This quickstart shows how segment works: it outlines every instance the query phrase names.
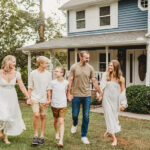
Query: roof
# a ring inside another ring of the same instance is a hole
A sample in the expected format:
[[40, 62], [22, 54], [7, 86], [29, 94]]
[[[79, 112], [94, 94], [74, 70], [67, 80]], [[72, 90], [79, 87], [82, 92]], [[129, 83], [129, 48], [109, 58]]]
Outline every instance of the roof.
[[71, 0], [69, 1], [60, 7], [60, 9], [64, 10], [68, 10], [77, 8], [82, 7], [86, 7], [96, 4], [94, 5], [99, 4], [106, 4], [111, 3], [119, 0]]
[[37, 51], [44, 50], [59, 49], [78, 48], [84, 48], [95, 47], [114, 46], [120, 46], [133, 45], [137, 45], [146, 44], [147, 42], [145, 35], [148, 32], [145, 30], [141, 31], [133, 31], [127, 32], [109, 33], [105, 34], [89, 35], [80, 36], [70, 37], [65, 37], [48, 41], [33, 45], [17, 49], [17, 50], [28, 51]]

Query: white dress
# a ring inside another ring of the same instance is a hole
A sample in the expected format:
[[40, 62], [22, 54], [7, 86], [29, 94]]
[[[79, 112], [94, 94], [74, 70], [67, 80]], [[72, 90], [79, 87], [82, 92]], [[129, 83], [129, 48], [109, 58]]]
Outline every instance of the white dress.
[[122, 93], [121, 90], [119, 83], [118, 83], [114, 81], [106, 81], [106, 73], [104, 73], [103, 77], [100, 84], [100, 87], [103, 93], [103, 97], [102, 104], [104, 111], [104, 115], [106, 123], [107, 131], [108, 132], [112, 134], [114, 134], [122, 130], [119, 124], [118, 115], [119, 108], [123, 106], [124, 107], [126, 108], [127, 106], [127, 102], [125, 89]]
[[22, 121], [22, 116], [19, 105], [18, 100], [18, 99], [15, 87], [16, 81], [18, 79], [22, 77], [18, 71], [16, 74], [16, 77], [9, 82], [8, 82], [3, 78], [0, 75], [0, 130], [3, 130], [4, 132], [4, 134], [13, 136], [20, 135], [25, 129], [25, 125], [23, 119]]

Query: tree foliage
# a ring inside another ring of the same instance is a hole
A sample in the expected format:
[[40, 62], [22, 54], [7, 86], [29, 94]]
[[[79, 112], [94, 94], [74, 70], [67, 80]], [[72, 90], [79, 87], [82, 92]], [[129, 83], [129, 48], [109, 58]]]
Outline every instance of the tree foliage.
[[[3, 58], [3, 57], [9, 54], [13, 54], [13, 55], [17, 56], [18, 64], [18, 66], [22, 68], [23, 67], [27, 64], [27, 56], [25, 55], [21, 52], [16, 51], [16, 48], [22, 47], [23, 46], [30, 41], [40, 42], [39, 41], [39, 29], [41, 21], [39, 16], [38, 7], [39, 3], [38, 1], [24, 0], [0, 0], [0, 64]], [[54, 38], [61, 37], [61, 29], [63, 26], [56, 22], [54, 18], [48, 17], [50, 18], [45, 19], [45, 38], [46, 40]]]

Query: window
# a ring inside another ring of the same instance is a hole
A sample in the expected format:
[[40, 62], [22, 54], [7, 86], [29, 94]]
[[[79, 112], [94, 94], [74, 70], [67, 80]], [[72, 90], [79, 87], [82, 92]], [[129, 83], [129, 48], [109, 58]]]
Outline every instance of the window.
[[148, 0], [138, 0], [138, 7], [142, 10], [147, 10], [148, 8]]
[[77, 29], [80, 29], [85, 28], [85, 9], [84, 11], [80, 11], [76, 12], [76, 25]]
[[99, 12], [100, 14], [99, 13], [100, 17], [100, 26], [106, 26], [110, 25], [110, 6], [105, 6], [107, 7], [101, 7]]
[[[99, 71], [104, 72], [106, 71], [106, 53], [100, 53], [99, 56]], [[110, 52], [108, 55], [108, 60], [110, 63]]]

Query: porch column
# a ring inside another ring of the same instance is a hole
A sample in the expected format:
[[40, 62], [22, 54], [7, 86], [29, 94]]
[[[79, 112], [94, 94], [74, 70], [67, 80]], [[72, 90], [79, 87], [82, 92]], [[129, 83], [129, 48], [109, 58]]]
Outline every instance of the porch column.
[[77, 56], [78, 48], [75, 48], [75, 63], [77, 63]]
[[109, 55], [108, 51], [109, 47], [107, 46], [105, 47], [106, 53], [106, 70], [108, 67], [109, 59], [108, 56], [109, 58], [108, 53]]
[[150, 62], [150, 1], [148, 1], [148, 31], [146, 35], [147, 37], [147, 67], [146, 80], [146, 86], [150, 86], [150, 66], [149, 68]]
[[147, 49], [147, 67], [146, 80], [146, 86], [150, 86], [150, 66], [149, 68], [150, 62], [150, 38], [148, 38]]
[[31, 52], [28, 52], [28, 86], [29, 84], [29, 76], [31, 72]]

